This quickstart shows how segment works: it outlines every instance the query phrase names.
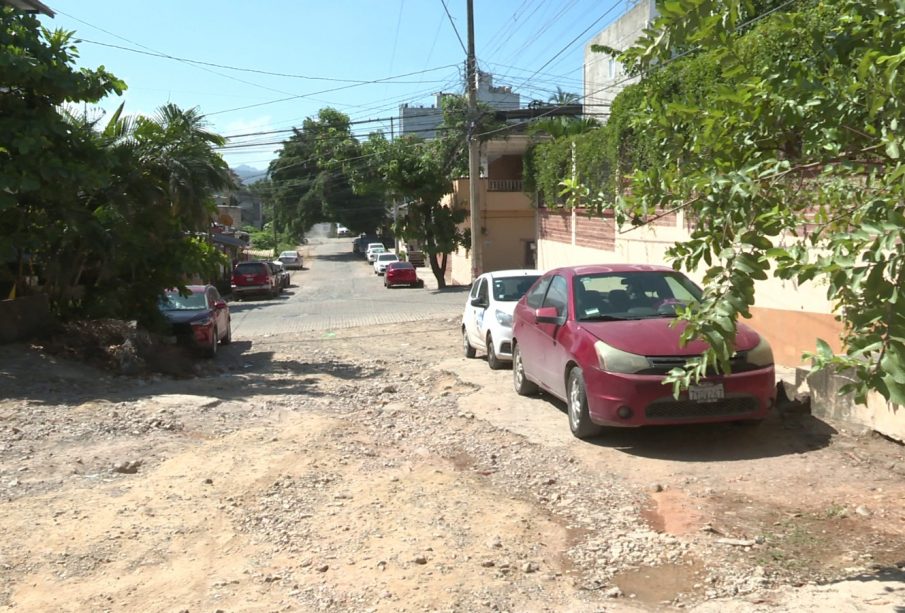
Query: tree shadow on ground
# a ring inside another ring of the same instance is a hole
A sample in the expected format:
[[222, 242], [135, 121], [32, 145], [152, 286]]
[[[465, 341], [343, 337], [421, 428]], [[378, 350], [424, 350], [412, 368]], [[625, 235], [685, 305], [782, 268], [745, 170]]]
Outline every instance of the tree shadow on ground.
[[251, 298], [251, 297], [241, 300], [234, 300], [230, 302], [229, 307], [231, 314], [245, 313], [290, 300], [292, 296], [294, 296], [297, 290], [291, 289], [299, 286], [290, 286], [290, 289], [284, 289], [278, 297], [263, 296]]
[[470, 286], [464, 285], [453, 285], [448, 287], [429, 290], [430, 294], [457, 294], [466, 293], [470, 290]]
[[[653, 459], [689, 462], [738, 461], [799, 454], [827, 447], [837, 432], [833, 427], [805, 412], [786, 407], [775, 411], [759, 425], [730, 422], [725, 423], [651, 426], [632, 428], [607, 427], [598, 436], [585, 441], [594, 446], [611, 448], [629, 455]], [[568, 412], [565, 403], [551, 398], [552, 402], [563, 412]]]
[[175, 346], [161, 347], [159, 353], [147, 359], [149, 368], [156, 368], [159, 372], [144, 372], [136, 376], [118, 376], [85, 363], [47, 354], [28, 347], [18, 346], [19, 352], [7, 345], [0, 353], [0, 397], [49, 405], [78, 404], [94, 400], [117, 402], [132, 401], [160, 394], [191, 394], [211, 396], [224, 400], [246, 399], [254, 396], [283, 395], [324, 396], [318, 388], [319, 378], [325, 375], [339, 380], [360, 382], [384, 374], [383, 368], [366, 368], [340, 360], [317, 358], [310, 360], [276, 360], [272, 351], [254, 351], [250, 341], [237, 341], [227, 346], [222, 346], [214, 359], [198, 358], [191, 352]]
[[878, 591], [877, 597], [884, 595], [888, 596], [894, 603], [891, 610], [895, 613], [905, 613], [905, 604], [901, 604], [905, 599], [905, 559], [893, 565], [883, 565], [851, 575], [832, 580], [819, 582], [819, 585], [829, 586], [843, 582], [855, 581], [868, 583], [873, 582], [881, 582], [894, 585], [882, 585], [882, 592]]
[[347, 252], [348, 253], [330, 254], [317, 255], [317, 259], [320, 260], [335, 262], [349, 262], [358, 261], [365, 262], [364, 256], [357, 253]]

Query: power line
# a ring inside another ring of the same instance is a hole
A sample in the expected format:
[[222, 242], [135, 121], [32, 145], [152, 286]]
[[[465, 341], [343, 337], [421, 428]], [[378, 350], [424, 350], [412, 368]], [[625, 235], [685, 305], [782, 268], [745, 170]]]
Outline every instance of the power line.
[[[373, 81], [315, 76], [298, 74], [274, 72], [257, 69], [233, 66], [175, 56], [166, 53], [136, 49], [119, 45], [80, 38], [80, 42], [126, 51], [132, 53], [182, 62], [202, 66], [209, 66], [231, 70], [279, 77], [305, 80], [360, 84], [371, 84]], [[394, 81], [393, 84], [421, 84], [425, 81]]]
[[[61, 11], [57, 10], [57, 13], [67, 17], [92, 28], [129, 43], [135, 45], [155, 54], [175, 60], [192, 66], [192, 62], [171, 56], [131, 40]], [[229, 75], [223, 74], [209, 68], [202, 66], [194, 66], [212, 74], [258, 88], [285, 94], [290, 93], [284, 91], [265, 86]]]
[[447, 16], [450, 23], [454, 31], [462, 49], [466, 56], [468, 52], [460, 34], [450, 13], [447, 5], [445, 0], [440, 0], [442, 4]]
[[379, 84], [387, 82], [391, 83], [395, 79], [456, 67], [456, 65], [452, 64], [424, 70], [416, 71], [399, 75], [361, 82], [300, 95], [296, 95], [284, 98], [212, 112], [205, 115], [210, 116], [254, 108], [309, 97], [316, 95], [354, 88], [369, 85]]
[[567, 50], [590, 30], [611, 13], [618, 5], [614, 4], [602, 14], [592, 23], [563, 47], [549, 60], [545, 63], [523, 82], [522, 86], [528, 82], [557, 58]]

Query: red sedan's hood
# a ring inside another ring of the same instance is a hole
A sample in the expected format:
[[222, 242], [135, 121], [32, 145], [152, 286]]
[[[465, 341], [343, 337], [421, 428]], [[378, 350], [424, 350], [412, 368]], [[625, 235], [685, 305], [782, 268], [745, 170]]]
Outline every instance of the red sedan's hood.
[[[635, 354], [649, 356], [681, 356], [698, 355], [706, 349], [707, 345], [704, 341], [695, 340], [682, 347], [679, 343], [679, 338], [686, 325], [683, 321], [672, 327], [675, 320], [668, 318], [635, 320], [602, 322], [579, 322], [580, 327], [612, 347]], [[759, 341], [759, 335], [743, 323], [739, 323], [736, 341], [736, 350], [745, 351], [754, 348]]]

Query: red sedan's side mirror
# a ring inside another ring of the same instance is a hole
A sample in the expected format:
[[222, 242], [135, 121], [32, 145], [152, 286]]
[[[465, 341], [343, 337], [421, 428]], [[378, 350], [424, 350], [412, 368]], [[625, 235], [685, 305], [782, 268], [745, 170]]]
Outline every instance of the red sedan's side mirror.
[[218, 310], [222, 309], [227, 308], [227, 304], [224, 300], [219, 300], [214, 303], [214, 309]]
[[560, 317], [555, 307], [542, 307], [535, 310], [535, 319], [536, 323], [547, 324], [560, 324]]

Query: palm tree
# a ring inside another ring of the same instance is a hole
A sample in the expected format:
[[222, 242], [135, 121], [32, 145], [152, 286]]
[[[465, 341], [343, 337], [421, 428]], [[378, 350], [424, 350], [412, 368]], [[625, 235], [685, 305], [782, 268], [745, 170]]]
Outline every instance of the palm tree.
[[159, 108], [152, 123], [146, 124], [146, 133], [149, 138], [150, 151], [166, 177], [168, 194], [173, 213], [191, 229], [206, 229], [213, 209], [213, 194], [228, 187], [235, 187], [227, 163], [214, 149], [225, 144], [226, 140], [221, 136], [207, 130], [207, 124], [197, 108], [184, 110], [173, 104], [168, 104]]
[[579, 95], [573, 92], [567, 92], [558, 86], [557, 85], [556, 92], [549, 97], [548, 102], [558, 105], [568, 105], [577, 104], [581, 101]]
[[573, 116], [560, 116], [556, 117], [547, 117], [533, 121], [528, 128], [529, 132], [533, 134], [544, 133], [554, 138], [554, 139], [567, 136], [572, 136], [588, 132], [599, 127], [600, 123], [596, 120], [592, 118], [580, 118]]

